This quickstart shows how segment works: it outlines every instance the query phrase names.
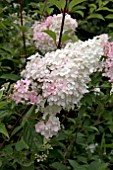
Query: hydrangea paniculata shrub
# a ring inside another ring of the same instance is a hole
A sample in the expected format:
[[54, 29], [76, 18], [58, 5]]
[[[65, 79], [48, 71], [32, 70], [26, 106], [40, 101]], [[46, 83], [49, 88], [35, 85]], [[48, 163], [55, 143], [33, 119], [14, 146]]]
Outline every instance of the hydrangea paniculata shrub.
[[[30, 103], [36, 105], [42, 114], [42, 119], [37, 123], [35, 127], [37, 132], [41, 133], [43, 135], [47, 138], [51, 137], [57, 133], [60, 129], [60, 123], [57, 115], [62, 109], [67, 110], [74, 109], [75, 105], [79, 104], [81, 99], [84, 95], [84, 94], [89, 92], [88, 89], [88, 84], [90, 81], [90, 75], [99, 67], [99, 63], [100, 59], [104, 54], [104, 49], [102, 44], [108, 42], [108, 37], [106, 34], [102, 34], [86, 41], [82, 41], [80, 40], [74, 43], [67, 43], [63, 49], [58, 49], [54, 51], [46, 53], [44, 57], [37, 53], [28, 58], [28, 61], [25, 68], [21, 73], [23, 80], [19, 80], [14, 87], [14, 91], [12, 95], [13, 100], [17, 103], [21, 103], [26, 102], [26, 104]], [[21, 84], [24, 84], [23, 88]]]

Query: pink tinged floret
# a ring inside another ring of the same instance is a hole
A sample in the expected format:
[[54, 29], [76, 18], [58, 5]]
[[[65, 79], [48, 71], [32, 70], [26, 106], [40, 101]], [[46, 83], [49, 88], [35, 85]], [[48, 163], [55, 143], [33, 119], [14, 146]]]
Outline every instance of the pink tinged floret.
[[37, 93], [33, 91], [31, 91], [28, 95], [27, 97], [29, 101], [29, 103], [34, 105], [35, 104], [39, 104], [42, 100], [43, 99], [39, 96], [37, 96]]
[[52, 116], [51, 116], [44, 122], [43, 120], [38, 122], [35, 126], [36, 133], [37, 132], [42, 134], [40, 135], [42, 135], [46, 138], [48, 138], [52, 137], [52, 136], [57, 134], [57, 133], [60, 129], [60, 125], [59, 118]]
[[26, 80], [28, 79], [24, 80], [18, 80], [16, 84], [14, 86], [14, 90], [16, 90], [21, 93], [23, 93], [27, 92], [30, 84], [31, 84], [32, 80]]
[[103, 44], [104, 50], [104, 55], [109, 57], [113, 57], [113, 42], [109, 42], [109, 40], [107, 43]]
[[16, 104], [20, 103], [27, 104], [38, 104], [42, 101], [42, 97], [37, 94], [37, 92], [35, 92], [36, 87], [35, 89], [34, 86], [31, 86], [32, 80], [30, 80], [24, 79], [26, 80], [21, 80], [17, 81], [17, 82], [14, 86], [14, 91], [12, 95], [11, 94], [11, 98], [16, 102]]
[[109, 78], [109, 82], [113, 82], [113, 42], [109, 42], [108, 40], [108, 42], [103, 44], [104, 51], [104, 55], [107, 57], [104, 64], [105, 72], [104, 71], [103, 76], [105, 76]]
[[60, 91], [66, 91], [67, 86], [66, 85], [65, 80], [63, 80], [59, 82], [55, 81], [45, 84], [42, 86], [44, 97], [47, 97], [51, 95], [56, 95], [60, 89]]

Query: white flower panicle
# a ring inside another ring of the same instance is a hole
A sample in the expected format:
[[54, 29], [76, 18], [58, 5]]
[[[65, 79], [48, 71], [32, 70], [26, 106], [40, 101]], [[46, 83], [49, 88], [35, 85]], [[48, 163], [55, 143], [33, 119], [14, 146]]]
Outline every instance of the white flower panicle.
[[[46, 52], [55, 50], [57, 48], [56, 44], [57, 43], [58, 43], [60, 32], [62, 20], [62, 14], [58, 14], [58, 15], [49, 16], [45, 21], [39, 22], [35, 22], [35, 24], [33, 26], [33, 39], [35, 43], [35, 47], [43, 52], [43, 53]], [[75, 32], [75, 29], [78, 25], [76, 19], [70, 18], [72, 17], [68, 14], [66, 14], [65, 19], [64, 27], [63, 29], [63, 33], [67, 32], [67, 35], [70, 36], [74, 36]], [[43, 31], [46, 30], [50, 30], [54, 32], [55, 32], [56, 36], [56, 43], [54, 41], [48, 34]], [[67, 42], [70, 41], [69, 39]]]
[[46, 99], [49, 105], [56, 105], [60, 106], [64, 109], [72, 109], [76, 103], [77, 105], [83, 96], [83, 95], [88, 92], [87, 88], [88, 90], [87, 84], [90, 80], [89, 75], [94, 72], [94, 70], [98, 67], [99, 63], [99, 60], [103, 54], [103, 49], [101, 45], [101, 37], [99, 38], [95, 37], [91, 40], [90, 38], [88, 41], [82, 42], [84, 41], [80, 41], [73, 43], [68, 43], [64, 49], [59, 50], [59, 49], [55, 51], [46, 53], [44, 58], [40, 58], [42, 57], [37, 57], [38, 54], [32, 56], [30, 61], [28, 61], [25, 71], [24, 69], [21, 74], [23, 78], [34, 80], [41, 83], [38, 86], [38, 88], [41, 88], [43, 98]]
[[[75, 105], [79, 104], [81, 99], [85, 93], [88, 93], [88, 84], [90, 80], [90, 76], [99, 66], [99, 61], [104, 52], [103, 48], [102, 43], [107, 41], [107, 35], [101, 35], [96, 37], [95, 37], [84, 42], [80, 40], [74, 43], [68, 43], [64, 49], [58, 49], [54, 51], [46, 53], [44, 57], [42, 57], [37, 53], [29, 57], [29, 61], [27, 63], [25, 70], [22, 71], [21, 74], [22, 77], [27, 80], [32, 80], [32, 82], [35, 82], [35, 93], [37, 87], [37, 99], [40, 95], [42, 97], [36, 104], [44, 115], [43, 120], [39, 122], [36, 126], [36, 131], [43, 135], [47, 138], [52, 137], [60, 128], [59, 120], [55, 117], [57, 113], [59, 113], [61, 109], [67, 110], [74, 109]], [[16, 96], [15, 102], [17, 98]], [[18, 89], [15, 90], [18, 91]]]

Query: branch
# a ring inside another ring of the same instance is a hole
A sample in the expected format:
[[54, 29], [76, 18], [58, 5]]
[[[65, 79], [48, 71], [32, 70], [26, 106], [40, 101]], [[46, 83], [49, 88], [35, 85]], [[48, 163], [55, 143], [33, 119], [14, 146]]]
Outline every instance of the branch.
[[59, 50], [61, 47], [61, 43], [63, 31], [64, 26], [65, 16], [67, 9], [67, 4], [68, 0], [66, 0], [66, 2], [63, 12], [62, 20], [60, 33], [59, 37], [59, 41], [57, 47]]
[[[25, 35], [23, 31], [22, 32], [23, 47], [24, 51], [26, 58], [27, 56], [26, 43]], [[23, 20], [22, 7], [22, 0], [20, 0], [19, 4], [20, 2], [20, 21], [22, 27], [23, 25]]]

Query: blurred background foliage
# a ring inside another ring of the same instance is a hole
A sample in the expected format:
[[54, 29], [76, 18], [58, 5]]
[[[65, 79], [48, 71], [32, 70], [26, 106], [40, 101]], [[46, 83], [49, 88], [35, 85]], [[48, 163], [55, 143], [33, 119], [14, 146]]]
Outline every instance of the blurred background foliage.
[[[62, 12], [63, 8], [65, 4], [65, 0], [23, 0], [21, 10], [20, 7], [21, 0], [1, 0], [0, 3], [0, 88], [1, 86], [0, 95], [0, 151], [0, 169], [3, 170], [70, 170], [113, 170], [113, 95], [110, 95], [110, 91], [111, 87], [107, 79], [102, 77], [101, 73], [97, 73], [91, 76], [92, 80], [88, 87], [91, 89], [89, 94], [85, 95], [81, 102], [82, 103], [80, 108], [75, 108], [75, 110], [68, 113], [63, 111], [61, 113], [60, 120], [62, 123], [62, 129], [57, 136], [49, 140], [46, 140], [41, 136], [35, 132], [34, 127], [37, 115], [34, 113], [35, 107], [31, 106], [15, 105], [10, 99], [10, 95], [13, 83], [15, 83], [20, 77], [19, 73], [25, 67], [26, 58], [37, 51], [34, 46], [32, 39], [32, 30], [31, 28], [33, 23], [38, 20], [42, 20], [50, 15]], [[77, 19], [79, 25], [75, 33], [79, 39], [85, 40], [99, 34], [108, 33], [110, 40], [113, 40], [113, 0], [70, 0], [68, 6], [67, 12], [70, 13], [72, 17]], [[96, 95], [92, 92], [95, 87], [99, 87], [101, 91], [100, 95]]]

